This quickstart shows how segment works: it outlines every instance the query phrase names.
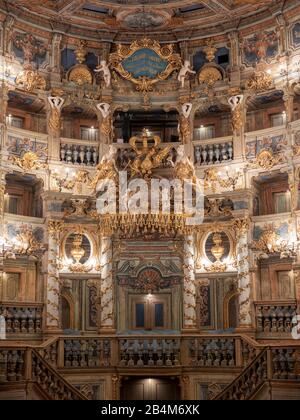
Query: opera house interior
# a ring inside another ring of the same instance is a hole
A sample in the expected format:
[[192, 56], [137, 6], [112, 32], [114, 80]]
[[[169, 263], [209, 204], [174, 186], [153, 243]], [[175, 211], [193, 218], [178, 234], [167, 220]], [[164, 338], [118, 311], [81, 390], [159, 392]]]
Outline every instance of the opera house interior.
[[0, 0], [0, 400], [300, 400], [300, 2], [296, 0], [85, 0]]

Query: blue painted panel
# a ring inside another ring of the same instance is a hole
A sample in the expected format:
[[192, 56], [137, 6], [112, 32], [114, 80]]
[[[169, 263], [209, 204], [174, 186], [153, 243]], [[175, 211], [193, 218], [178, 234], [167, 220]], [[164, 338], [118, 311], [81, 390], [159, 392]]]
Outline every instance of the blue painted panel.
[[137, 51], [129, 57], [122, 61], [123, 68], [127, 71], [132, 74], [133, 77], [137, 79], [141, 77], [147, 77], [153, 79], [160, 73], [166, 70], [168, 64], [167, 60], [163, 60], [156, 52], [148, 48], [144, 48]]
[[145, 326], [145, 305], [141, 303], [137, 303], [136, 306], [136, 328], [144, 328]]
[[298, 22], [293, 26], [292, 31], [292, 41], [293, 45], [297, 47], [298, 46], [300, 45], [300, 22]]
[[159, 303], [155, 304], [155, 327], [158, 328], [163, 328], [164, 326], [164, 307], [162, 303]]

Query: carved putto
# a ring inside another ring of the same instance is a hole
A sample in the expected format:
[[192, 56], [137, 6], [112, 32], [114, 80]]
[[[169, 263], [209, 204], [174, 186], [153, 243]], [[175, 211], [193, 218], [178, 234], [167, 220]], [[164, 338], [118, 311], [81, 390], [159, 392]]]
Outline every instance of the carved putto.
[[109, 88], [111, 84], [111, 73], [106, 61], [107, 60], [103, 60], [99, 63], [101, 64], [96, 68], [95, 72], [98, 73], [103, 73], [103, 76], [106, 87]]
[[190, 74], [196, 74], [196, 72], [192, 70], [191, 64], [189, 60], [185, 60], [184, 64], [180, 70], [178, 76], [178, 80], [180, 83], [182, 88], [186, 87], [185, 86], [185, 81], [189, 73]]

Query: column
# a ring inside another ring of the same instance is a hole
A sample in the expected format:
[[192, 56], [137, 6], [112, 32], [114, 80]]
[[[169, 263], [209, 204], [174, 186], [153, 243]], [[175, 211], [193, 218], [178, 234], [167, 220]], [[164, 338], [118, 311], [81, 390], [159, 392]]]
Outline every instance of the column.
[[55, 72], [56, 72], [60, 74], [61, 68], [60, 70], [61, 62], [61, 49], [62, 35], [58, 33], [54, 33], [52, 39], [51, 52], [52, 50], [51, 59], [51, 67], [54, 73]]
[[101, 279], [100, 296], [101, 300], [100, 305], [100, 333], [115, 333], [115, 325], [114, 302], [114, 288], [113, 269], [112, 261], [113, 257], [112, 248], [112, 239], [107, 237], [101, 239], [101, 252], [100, 256], [101, 272]]
[[2, 40], [3, 38], [3, 43], [2, 48], [3, 54], [7, 54], [10, 53], [10, 43], [14, 25], [15, 21], [15, 19], [13, 16], [9, 15], [8, 14], [3, 24], [3, 35]]
[[58, 262], [60, 242], [60, 233], [62, 230], [63, 222], [56, 220], [50, 220], [48, 223], [48, 247], [47, 287], [46, 310], [46, 330], [49, 332], [60, 332], [61, 326], [59, 310], [60, 286]]
[[195, 257], [194, 240], [193, 236], [187, 236], [184, 241], [183, 256], [184, 281], [183, 290], [183, 331], [189, 332], [193, 331], [197, 329], [196, 318], [196, 297], [195, 274]]
[[4, 262], [4, 225], [5, 227], [4, 220], [4, 215], [5, 193], [5, 174], [1, 172], [0, 173], [0, 300], [2, 296], [3, 298], [3, 284]]
[[237, 248], [236, 252], [237, 256], [238, 288], [239, 292], [239, 330], [252, 329], [252, 316], [251, 293], [251, 278], [249, 261], [248, 236], [249, 226], [249, 222], [246, 218], [241, 220], [236, 220], [234, 225], [236, 233], [237, 243]]
[[6, 124], [6, 120], [8, 103], [8, 93], [9, 89], [7, 85], [6, 84], [2, 82], [2, 84], [0, 90], [0, 125], [4, 125]]
[[288, 124], [292, 122], [293, 121], [294, 107], [294, 100], [295, 94], [293, 90], [289, 87], [288, 87], [284, 89], [284, 94], [283, 98], [285, 107], [286, 117], [286, 124]]

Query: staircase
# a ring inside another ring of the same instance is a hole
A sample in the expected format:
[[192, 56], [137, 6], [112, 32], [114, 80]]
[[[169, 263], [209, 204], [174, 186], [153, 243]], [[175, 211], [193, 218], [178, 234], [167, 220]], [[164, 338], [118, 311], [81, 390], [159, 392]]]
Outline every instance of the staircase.
[[262, 349], [252, 362], [243, 370], [241, 374], [218, 395], [213, 400], [245, 400], [268, 399], [275, 399], [276, 393], [276, 388], [291, 388], [295, 391], [292, 396], [288, 391], [284, 399], [299, 399], [300, 395], [300, 348], [293, 346], [286, 346], [282, 347], [269, 347]]

